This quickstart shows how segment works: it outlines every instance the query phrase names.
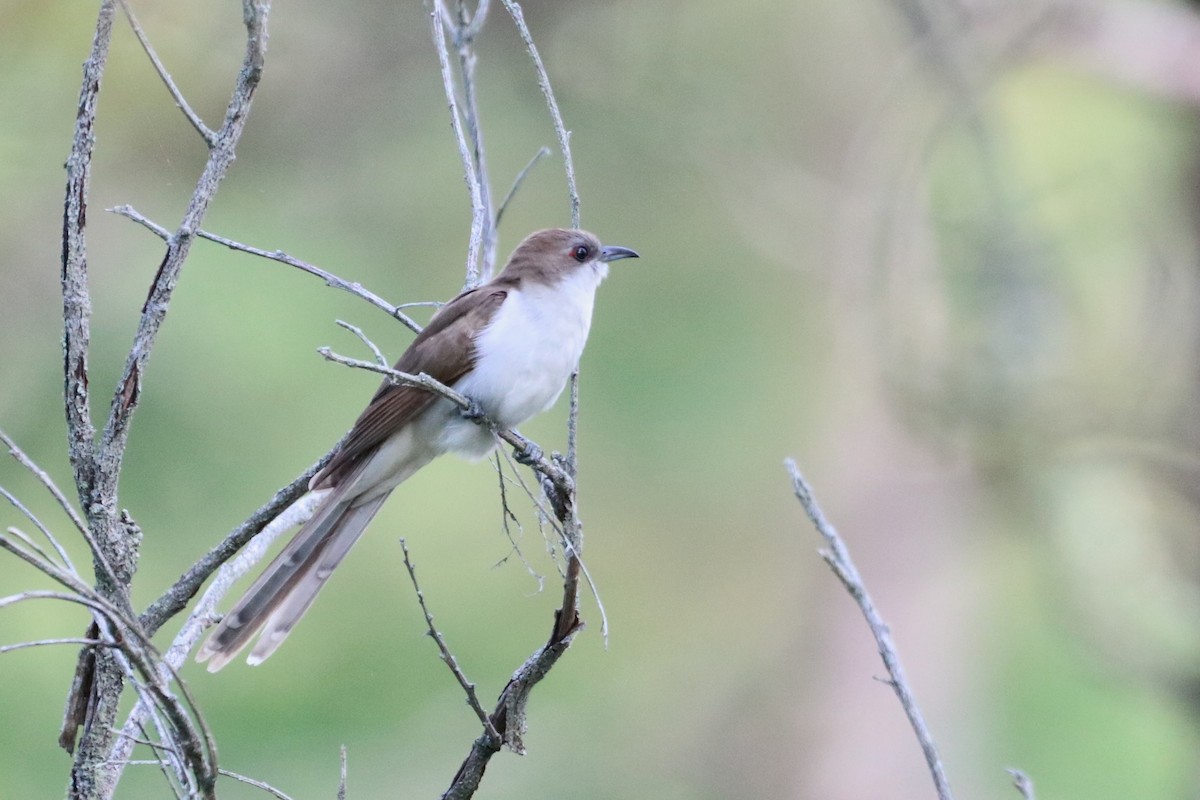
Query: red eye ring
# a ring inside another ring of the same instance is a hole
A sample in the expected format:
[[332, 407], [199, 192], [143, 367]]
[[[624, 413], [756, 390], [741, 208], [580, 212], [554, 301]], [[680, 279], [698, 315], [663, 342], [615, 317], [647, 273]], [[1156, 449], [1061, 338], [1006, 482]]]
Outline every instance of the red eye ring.
[[579, 245], [573, 250], [573, 255], [576, 260], [581, 263], [585, 262], [590, 254], [589, 248], [584, 245]]

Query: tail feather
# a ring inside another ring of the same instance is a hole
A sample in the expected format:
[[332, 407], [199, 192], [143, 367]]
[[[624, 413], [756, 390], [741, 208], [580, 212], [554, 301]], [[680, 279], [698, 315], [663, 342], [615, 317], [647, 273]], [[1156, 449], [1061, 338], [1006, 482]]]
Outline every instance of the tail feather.
[[[208, 671], [216, 672], [232, 660], [264, 626], [268, 626], [270, 646], [257, 645], [251, 663], [258, 663], [277, 648], [295, 623], [311, 603], [334, 567], [343, 558], [387, 497], [387, 493], [356, 507], [342, 491], [334, 490], [216, 628], [198, 653], [197, 661], [208, 662]], [[279, 612], [288, 608], [287, 625], [282, 628], [274, 624]]]
[[270, 656], [288, 636], [292, 629], [310, 606], [329, 577], [362, 533], [388, 496], [384, 494], [363, 504], [346, 509], [336, 523], [336, 527], [297, 574], [284, 595], [262, 627], [262, 632], [246, 662], [256, 666]]

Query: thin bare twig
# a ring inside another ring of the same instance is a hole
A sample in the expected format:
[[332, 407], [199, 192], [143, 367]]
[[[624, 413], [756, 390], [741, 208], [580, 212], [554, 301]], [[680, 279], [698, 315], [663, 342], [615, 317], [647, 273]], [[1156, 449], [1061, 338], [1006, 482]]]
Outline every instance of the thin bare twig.
[[1036, 800], [1036, 796], [1033, 781], [1026, 773], [1021, 770], [1013, 768], [1008, 768], [1007, 771], [1013, 779], [1013, 784], [1025, 800]]
[[547, 71], [525, 21], [521, 7], [515, 0], [501, 0], [513, 20], [524, 43], [535, 68], [539, 85], [548, 107], [564, 162], [571, 213], [572, 228], [580, 228], [580, 200], [576, 184], [573, 160], [569, 143], [570, 133], [566, 128], [551, 86]]
[[375, 357], [377, 364], [384, 367], [388, 367], [389, 363], [377, 345], [365, 335], [361, 328], [347, 322], [340, 320], [335, 320], [336, 324], [356, 335], [371, 351]]
[[952, 794], [937, 750], [905, 675], [889, 629], [877, 610], [859, 574], [846, 546], [817, 503], [810, 488], [792, 459], [786, 459], [785, 466], [791, 478], [794, 492], [817, 531], [826, 542], [828, 549], [820, 550], [820, 554], [858, 605], [873, 635], [889, 677], [888, 682], [898, 697], [922, 750], [940, 800], [952, 800]]
[[473, 46], [475, 37], [481, 29], [489, 9], [490, 0], [479, 0], [475, 14], [469, 17], [465, 0], [456, 0], [456, 17], [449, 20], [453, 27], [455, 45], [459, 58], [459, 72], [462, 77], [464, 121], [472, 146], [471, 152], [482, 210], [483, 225], [480, 282], [489, 280], [495, 269], [496, 237], [495, 221], [491, 209], [491, 190], [479, 114], [475, 76], [476, 57]]
[[[564, 601], [556, 620], [556, 625], [552, 640], [567, 641], [572, 632], [581, 625], [577, 612], [578, 600], [578, 579], [583, 567], [579, 559], [583, 547], [583, 529], [578, 513], [577, 498], [573, 492], [559, 492], [553, 498], [556, 514], [563, 526], [565, 540], [571, 548], [564, 585]], [[524, 18], [521, 6], [514, 0], [501, 0], [517, 28], [535, 68], [537, 79], [553, 123], [564, 163], [570, 207], [572, 228], [581, 227], [580, 202], [570, 145], [570, 133], [566, 128], [544, 64]], [[577, 475], [576, 435], [579, 412], [578, 370], [570, 378], [570, 401], [567, 426], [568, 447], [566, 457], [561, 460], [561, 468], [574, 480]]]
[[498, 229], [504, 213], [532, 169], [540, 160], [550, 154], [549, 148], [542, 146], [516, 176], [509, 190], [498, 207], [495, 215], [494, 226]]
[[343, 744], [340, 748], [340, 770], [339, 783], [337, 795], [337, 800], [346, 800], [347, 796], [346, 792], [347, 780], [347, 747]]
[[150, 43], [127, 0], [119, 0], [122, 9], [137, 39], [178, 107], [204, 140], [209, 149], [216, 145], [216, 133], [209, 129], [187, 102], [169, 74]]
[[[508, 504], [506, 481], [509, 480], [504, 472], [500, 452], [493, 455], [493, 464], [497, 474], [502, 516], [502, 527], [511, 547], [511, 551], [501, 559], [493, 566], [498, 566], [507, 562], [511, 554], [515, 554], [527, 572], [537, 583], [536, 593], [540, 593], [544, 590], [545, 580], [544, 576], [537, 572], [525, 556], [511, 530], [510, 521], [517, 526], [519, 535], [524, 536], [524, 530], [523, 525]], [[504, 454], [506, 461], [509, 455]]]
[[543, 498], [534, 493], [522, 476], [516, 462], [510, 453], [504, 451], [502, 454], [514, 477], [513, 478], [542, 518], [549, 524], [554, 532], [561, 538], [566, 538], [560, 523], [555, 518], [555, 512], [547, 508], [543, 502]]
[[229, 770], [222, 768], [218, 770], [218, 774], [222, 776], [231, 778], [237, 781], [254, 787], [262, 790], [278, 800], [293, 800], [290, 796], [269, 784]]
[[[328, 286], [351, 293], [383, 311], [418, 334], [423, 327], [403, 312], [404, 308], [427, 303], [413, 303], [394, 305], [366, 289], [360, 283], [347, 281], [321, 268], [289, 255], [281, 250], [269, 251], [255, 247], [203, 230], [197, 230], [196, 236], [238, 251], [288, 265], [319, 278]], [[170, 231], [155, 223], [129, 205], [122, 205], [107, 209], [111, 213], [124, 216], [146, 228], [165, 240], [170, 239]]]
[[[183, 800], [187, 790], [185, 786], [188, 782], [185, 774], [181, 773], [179, 767], [181, 763], [178, 751], [174, 748], [159, 741], [152, 740], [148, 731], [143, 727], [141, 731], [142, 737], [129, 737], [136, 743], [150, 748], [158, 754], [162, 754], [159, 758], [148, 760], [126, 760], [122, 763], [126, 766], [138, 766], [142, 765], [157, 766], [165, 781], [176, 798]], [[155, 723], [161, 737], [162, 729], [160, 720], [156, 718]]]
[[43, 470], [6, 434], [0, 429], [0, 440], [9, 450], [10, 455], [36, 477], [51, 494], [61, 507], [79, 532], [86, 534], [87, 530], [85, 525], [78, 513], [47, 473]]
[[470, 194], [472, 210], [472, 221], [467, 255], [465, 288], [473, 288], [479, 284], [481, 279], [480, 261], [486, 229], [490, 223], [481, 183], [463, 129], [462, 119], [458, 106], [457, 93], [445, 39], [443, 15], [448, 14], [441, 0], [434, 0], [434, 9], [431, 15], [432, 33], [439, 60], [445, 95], [451, 116], [451, 125], [459, 149], [464, 171], [464, 178]]
[[[40, 519], [13, 495], [0, 485], [0, 497], [4, 498], [34, 524], [47, 540], [62, 561], [63, 567], [74, 573], [78, 573], [66, 551], [47, 527], [42, 523]], [[51, 560], [39, 546], [15, 528], [8, 529], [18, 535], [48, 560]]]
[[225, 117], [180, 224], [166, 242], [167, 248], [144, 303], [135, 338], [113, 397], [110, 414], [97, 449], [98, 479], [97, 491], [102, 502], [111, 504], [123, 460], [131, 419], [140, 399], [143, 375], [183, 267], [201, 222], [213, 200], [219, 185], [234, 161], [236, 147], [242, 133], [262, 74], [267, 40], [267, 23], [270, 7], [268, 0], [243, 0], [243, 13], [247, 33], [244, 60]]
[[[0, 599], [0, 607], [31, 599], [55, 599], [84, 605], [92, 610], [105, 636], [104, 640], [115, 661], [129, 677], [136, 671], [142, 680], [137, 689], [149, 692], [149, 702], [166, 713], [172, 737], [184, 755], [189, 771], [197, 780], [199, 793], [206, 798], [212, 797], [215, 762], [215, 745], [191, 694], [172, 669], [168, 669], [166, 678], [159, 676], [163, 661], [148, 638], [133, 619], [123, 610], [77, 578], [29, 554], [6, 537], [0, 535], [0, 548], [8, 551], [46, 574], [71, 591], [29, 591]], [[182, 696], [182, 701], [173, 696], [167, 682], [175, 682]], [[115, 626], [120, 633], [110, 632], [110, 626]]]
[[100, 640], [78, 637], [60, 638], [36, 640], [0, 646], [0, 654], [6, 653], [28, 648], [55, 645], [71, 645], [92, 647], [103, 646], [112, 646], [111, 643]]
[[441, 658], [450, 670], [466, 694], [468, 704], [475, 712], [488, 735], [500, 742], [500, 737], [480, 703], [475, 690], [475, 684], [468, 679], [448, 647], [442, 634], [435, 626], [433, 617], [427, 606], [423, 592], [420, 587], [405, 539], [401, 537], [399, 541], [402, 550], [404, 562], [412, 583], [427, 625], [427, 633], [436, 643]]

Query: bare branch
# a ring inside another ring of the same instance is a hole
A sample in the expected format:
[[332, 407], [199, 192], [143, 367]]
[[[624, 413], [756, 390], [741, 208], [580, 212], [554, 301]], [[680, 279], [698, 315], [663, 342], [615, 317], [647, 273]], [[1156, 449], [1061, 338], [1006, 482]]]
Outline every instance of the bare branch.
[[[143, 305], [134, 340], [112, 398], [108, 418], [98, 444], [91, 421], [87, 381], [89, 299], [84, 234], [88, 177], [93, 145], [96, 98], [111, 36], [114, 1], [102, 0], [91, 57], [85, 65], [76, 133], [69, 162], [63, 241], [63, 271], [66, 401], [70, 454], [80, 498], [94, 546], [99, 592], [122, 610], [122, 640], [135, 640], [141, 632], [128, 607], [128, 587], [136, 564], [139, 532], [117, 506], [117, 492], [131, 421], [140, 399], [143, 374], [197, 229], [233, 159], [261, 75], [267, 39], [268, 0], [243, 0], [243, 20], [247, 33], [244, 59], [222, 124], [178, 229], [169, 236], [165, 253]], [[211, 741], [201, 721], [199, 732], [155, 672], [155, 661], [148, 646], [143, 653], [133, 646], [120, 651], [82, 652], [59, 741], [72, 750], [77, 727], [83, 728], [71, 775], [70, 794], [86, 798], [110, 798], [122, 771], [108, 759], [127, 668], [122, 664], [124, 654], [146, 675], [146, 683], [170, 719], [202, 795], [211, 796], [214, 779]], [[86, 690], [88, 699], [74, 694]]]
[[475, 712], [484, 727], [486, 734], [499, 742], [500, 738], [480, 703], [475, 691], [475, 684], [468, 679], [446, 644], [444, 637], [434, 624], [433, 617], [427, 606], [423, 592], [420, 587], [407, 545], [406, 541], [402, 536], [399, 540], [402, 551], [405, 565], [408, 572], [427, 625], [427, 633], [436, 643], [441, 658], [448, 667], [466, 694], [468, 704]]
[[515, 0], [501, 0], [513, 20], [533, 62], [539, 85], [547, 104], [554, 126], [561, 152], [563, 156], [570, 203], [572, 228], [580, 228], [580, 200], [576, 185], [573, 160], [569, 144], [570, 132], [566, 130], [546, 69], [524, 19], [521, 7]]
[[1028, 775], [1021, 770], [1009, 767], [1006, 771], [1010, 774], [1013, 779], [1013, 784], [1025, 800], [1036, 800], [1036, 796], [1033, 781]]
[[[197, 230], [196, 236], [238, 251], [286, 264], [323, 280], [328, 286], [345, 291], [365, 300], [399, 321], [415, 333], [423, 328], [401, 309], [428, 303], [412, 303], [393, 305], [355, 282], [349, 282], [321, 268], [291, 256], [281, 250], [269, 251], [241, 243], [204, 230]], [[150, 220], [128, 205], [121, 205], [107, 210], [137, 222], [165, 240], [169, 239], [170, 232]]]
[[85, 525], [78, 513], [47, 473], [43, 470], [0, 429], [0, 440], [9, 450], [14, 459], [33, 474], [51, 494], [68, 516], [78, 531], [86, 534], [87, 530]]
[[[0, 485], [0, 497], [4, 498], [33, 523], [48, 541], [61, 560], [63, 568], [77, 574], [77, 572], [66, 551], [45, 525], [25, 506], [13, 495]], [[9, 531], [20, 537], [48, 561], [52, 559], [35, 543], [23, 533], [15, 528], [9, 527]]]
[[483, 198], [483, 188], [464, 133], [457, 98], [457, 92], [450, 64], [443, 22], [443, 16], [448, 14], [441, 0], [434, 0], [434, 9], [430, 16], [432, 24], [432, 34], [438, 54], [445, 94], [451, 117], [451, 124], [459, 149], [464, 171], [464, 179], [470, 192], [472, 211], [472, 222], [468, 247], [465, 288], [473, 288], [481, 282], [480, 260], [485, 232], [490, 223], [486, 204]]
[[62, 265], [61, 275], [63, 298], [65, 407], [68, 432], [68, 453], [81, 503], [87, 507], [95, 470], [95, 429], [91, 420], [88, 359], [91, 305], [88, 287], [88, 268], [86, 242], [86, 220], [91, 164], [95, 141], [94, 126], [101, 82], [108, 55], [115, 6], [113, 0], [101, 0], [91, 52], [84, 66], [75, 130], [71, 151], [66, 163], [67, 179], [64, 207]]
[[481, 30], [489, 9], [490, 0], [479, 0], [475, 15], [468, 18], [465, 0], [456, 0], [456, 19], [452, 21], [454, 28], [454, 41], [459, 57], [459, 69], [463, 85], [464, 111], [464, 121], [472, 146], [471, 153], [482, 207], [481, 214], [483, 222], [480, 276], [481, 282], [489, 279], [495, 271], [496, 229], [491, 207], [491, 191], [478, 108], [475, 75], [476, 57], [473, 46], [475, 36]]
[[504, 472], [500, 452], [493, 455], [493, 463], [498, 479], [498, 489], [500, 497], [502, 529], [512, 548], [510, 554], [501, 559], [495, 566], [503, 565], [514, 552], [527, 572], [537, 583], [537, 594], [544, 590], [545, 580], [544, 576], [537, 572], [532, 565], [526, 558], [510, 528], [510, 521], [517, 526], [519, 535], [523, 536], [524, 529], [519, 519], [511, 509], [508, 503], [506, 481], [509, 480]]
[[375, 357], [377, 364], [384, 367], [388, 367], [389, 363], [375, 343], [367, 337], [363, 331], [358, 327], [342, 320], [335, 320], [336, 324], [356, 335], [372, 352]]
[[278, 800], [292, 800], [289, 796], [269, 784], [229, 770], [223, 769], [218, 769], [219, 775], [231, 778], [237, 781], [254, 787], [262, 790]]
[[216, 145], [216, 134], [210, 129], [205, 124], [187, 102], [162, 63], [136, 18], [127, 0], [119, 0], [122, 9], [137, 39], [178, 107], [204, 140], [209, 149]]
[[337, 800], [346, 800], [347, 796], [346, 792], [347, 776], [347, 747], [343, 744], [340, 748], [340, 773], [338, 790], [337, 795]]
[[509, 190], [500, 204], [495, 215], [494, 226], [498, 229], [503, 215], [508, 206], [534, 166], [543, 158], [550, 154], [549, 148], [542, 146], [516, 176]]
[[222, 125], [211, 148], [208, 160], [197, 183], [188, 207], [177, 229], [167, 240], [167, 249], [147, 295], [134, 341], [113, 398], [110, 413], [97, 452], [98, 478], [97, 487], [101, 501], [111, 504], [124, 455], [131, 419], [140, 399], [142, 378], [183, 266], [200, 225], [222, 180], [231, 166], [262, 72], [267, 41], [267, 22], [270, 6], [269, 0], [243, 0], [243, 13], [247, 36], [244, 60]]
[[64, 638], [46, 639], [23, 642], [10, 645], [0, 646], [0, 654], [11, 652], [18, 650], [36, 647], [58, 645], [69, 645], [93, 647], [102, 646], [113, 646], [109, 643], [99, 640], [80, 637], [68, 637]]
[[[177, 743], [203, 797], [212, 797], [212, 788], [215, 777], [215, 746], [191, 695], [174, 670], [167, 667], [166, 678], [159, 676], [164, 663], [148, 638], [125, 612], [79, 580], [56, 569], [53, 565], [38, 561], [5, 537], [0, 535], [0, 547], [18, 556], [68, 588], [71, 592], [45, 591], [28, 591], [0, 599], [0, 608], [30, 599], [55, 599], [84, 605], [93, 611], [104, 637], [103, 641], [119, 666], [131, 677], [135, 671], [143, 681], [135, 684], [140, 692], [148, 692], [148, 701], [165, 713], [172, 741]], [[88, 785], [93, 794], [103, 787], [109, 792], [115, 785], [115, 776]], [[174, 697], [167, 684], [174, 681], [183, 697], [182, 701]], [[115, 626], [118, 632], [111, 631], [109, 626]], [[113, 768], [113, 764], [96, 765]], [[195, 718], [195, 724], [189, 714], [189, 710]]]
[[907, 716], [920, 745], [940, 800], [952, 800], [952, 794], [938, 752], [908, 683], [889, 629], [876, 608], [844, 543], [817, 503], [810, 488], [792, 458], [784, 462], [793, 483], [793, 490], [813, 525], [829, 547], [819, 553], [858, 605], [871, 630], [889, 677], [889, 684], [896, 694]]

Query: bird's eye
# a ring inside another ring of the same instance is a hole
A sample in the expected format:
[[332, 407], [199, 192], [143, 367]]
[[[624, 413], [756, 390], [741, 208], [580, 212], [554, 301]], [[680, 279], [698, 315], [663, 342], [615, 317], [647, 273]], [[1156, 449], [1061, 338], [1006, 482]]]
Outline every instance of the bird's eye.
[[584, 245], [579, 245], [573, 250], [573, 255], [576, 260], [581, 263], [586, 261], [590, 253], [589, 248]]

